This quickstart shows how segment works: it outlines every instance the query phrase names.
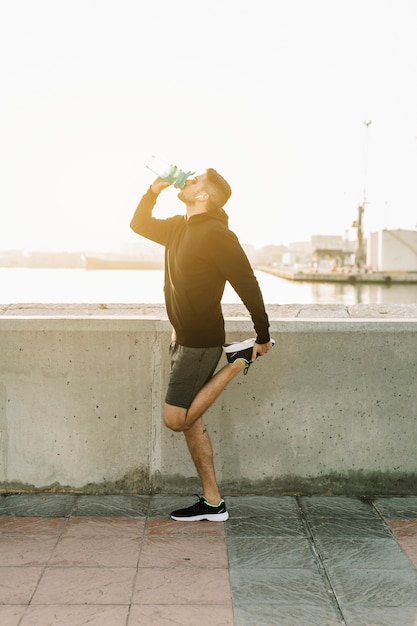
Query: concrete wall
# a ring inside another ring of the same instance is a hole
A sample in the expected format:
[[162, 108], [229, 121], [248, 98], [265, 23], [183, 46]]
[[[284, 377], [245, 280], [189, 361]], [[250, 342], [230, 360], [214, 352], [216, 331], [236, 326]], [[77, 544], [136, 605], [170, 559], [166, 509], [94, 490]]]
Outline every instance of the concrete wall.
[[[417, 378], [416, 373], [417, 333], [416, 307], [295, 307], [271, 307], [271, 335], [278, 341], [272, 352], [252, 366], [247, 375], [236, 378], [205, 416], [215, 451], [218, 478], [224, 493], [374, 493], [396, 494], [416, 492], [417, 464]], [[168, 374], [169, 325], [163, 314], [145, 318], [127, 306], [112, 311], [76, 308], [61, 311], [9, 309], [0, 310], [0, 490], [48, 490], [99, 493], [191, 492], [200, 488], [182, 434], [169, 431], [162, 424], [161, 415]], [[227, 323], [228, 340], [236, 340], [253, 335], [251, 324], [239, 308], [232, 305]]]

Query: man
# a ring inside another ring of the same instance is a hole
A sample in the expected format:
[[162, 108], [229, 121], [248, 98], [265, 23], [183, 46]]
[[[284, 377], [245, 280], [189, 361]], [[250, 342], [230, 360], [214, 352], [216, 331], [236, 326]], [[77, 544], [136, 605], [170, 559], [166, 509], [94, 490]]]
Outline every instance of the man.
[[[166, 426], [174, 431], [183, 432], [202, 484], [203, 494], [193, 506], [171, 513], [172, 519], [186, 521], [208, 520], [213, 521], [224, 521], [228, 519], [228, 512], [219, 491], [214, 469], [212, 445], [202, 417], [230, 381], [243, 370], [247, 373], [249, 366], [259, 356], [265, 355], [273, 345], [269, 335], [269, 323], [258, 283], [247, 258], [236, 236], [228, 227], [228, 217], [222, 208], [231, 195], [230, 185], [212, 168], [186, 182], [178, 197], [186, 206], [186, 215], [179, 215], [166, 219], [156, 219], [151, 215], [159, 194], [171, 184], [157, 177], [139, 203], [130, 225], [134, 232], [165, 246], [165, 299], [168, 316], [173, 328], [172, 342], [170, 347], [171, 371], [164, 407], [164, 421]], [[214, 375], [221, 356], [225, 337], [224, 321], [221, 306], [221, 300], [226, 280], [233, 286], [250, 313], [257, 339], [225, 346], [228, 363]]]

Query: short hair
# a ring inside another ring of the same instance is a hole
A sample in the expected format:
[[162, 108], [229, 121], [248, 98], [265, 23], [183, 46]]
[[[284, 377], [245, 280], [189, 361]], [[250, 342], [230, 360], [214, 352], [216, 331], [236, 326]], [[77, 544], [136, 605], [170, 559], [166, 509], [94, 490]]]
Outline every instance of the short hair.
[[209, 199], [207, 203], [208, 211], [222, 208], [226, 203], [230, 197], [232, 192], [231, 188], [227, 181], [213, 168], [206, 169], [206, 190], [209, 195]]

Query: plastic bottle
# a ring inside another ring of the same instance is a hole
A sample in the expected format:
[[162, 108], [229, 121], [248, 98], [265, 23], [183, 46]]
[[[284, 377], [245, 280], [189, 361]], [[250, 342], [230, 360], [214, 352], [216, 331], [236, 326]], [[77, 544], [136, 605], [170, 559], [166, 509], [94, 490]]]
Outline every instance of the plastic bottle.
[[191, 171], [185, 172], [179, 168], [166, 162], [153, 154], [146, 165], [147, 168], [159, 176], [164, 180], [173, 184], [174, 187], [179, 188], [183, 188], [187, 179], [196, 173]]

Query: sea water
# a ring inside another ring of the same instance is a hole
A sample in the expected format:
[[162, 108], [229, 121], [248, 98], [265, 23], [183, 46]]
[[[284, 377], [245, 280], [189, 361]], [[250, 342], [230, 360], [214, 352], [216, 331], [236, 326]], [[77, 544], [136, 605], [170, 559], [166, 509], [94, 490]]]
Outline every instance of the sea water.
[[[163, 270], [96, 270], [74, 269], [0, 268], [0, 304], [33, 303], [141, 303], [157, 304], [163, 303]], [[361, 303], [366, 304], [404, 304], [417, 302], [417, 285], [355, 285], [335, 283], [322, 283], [294, 282], [259, 271], [255, 271], [266, 304], [338, 304], [349, 305]], [[240, 303], [240, 299], [231, 286], [227, 283], [222, 303]]]

